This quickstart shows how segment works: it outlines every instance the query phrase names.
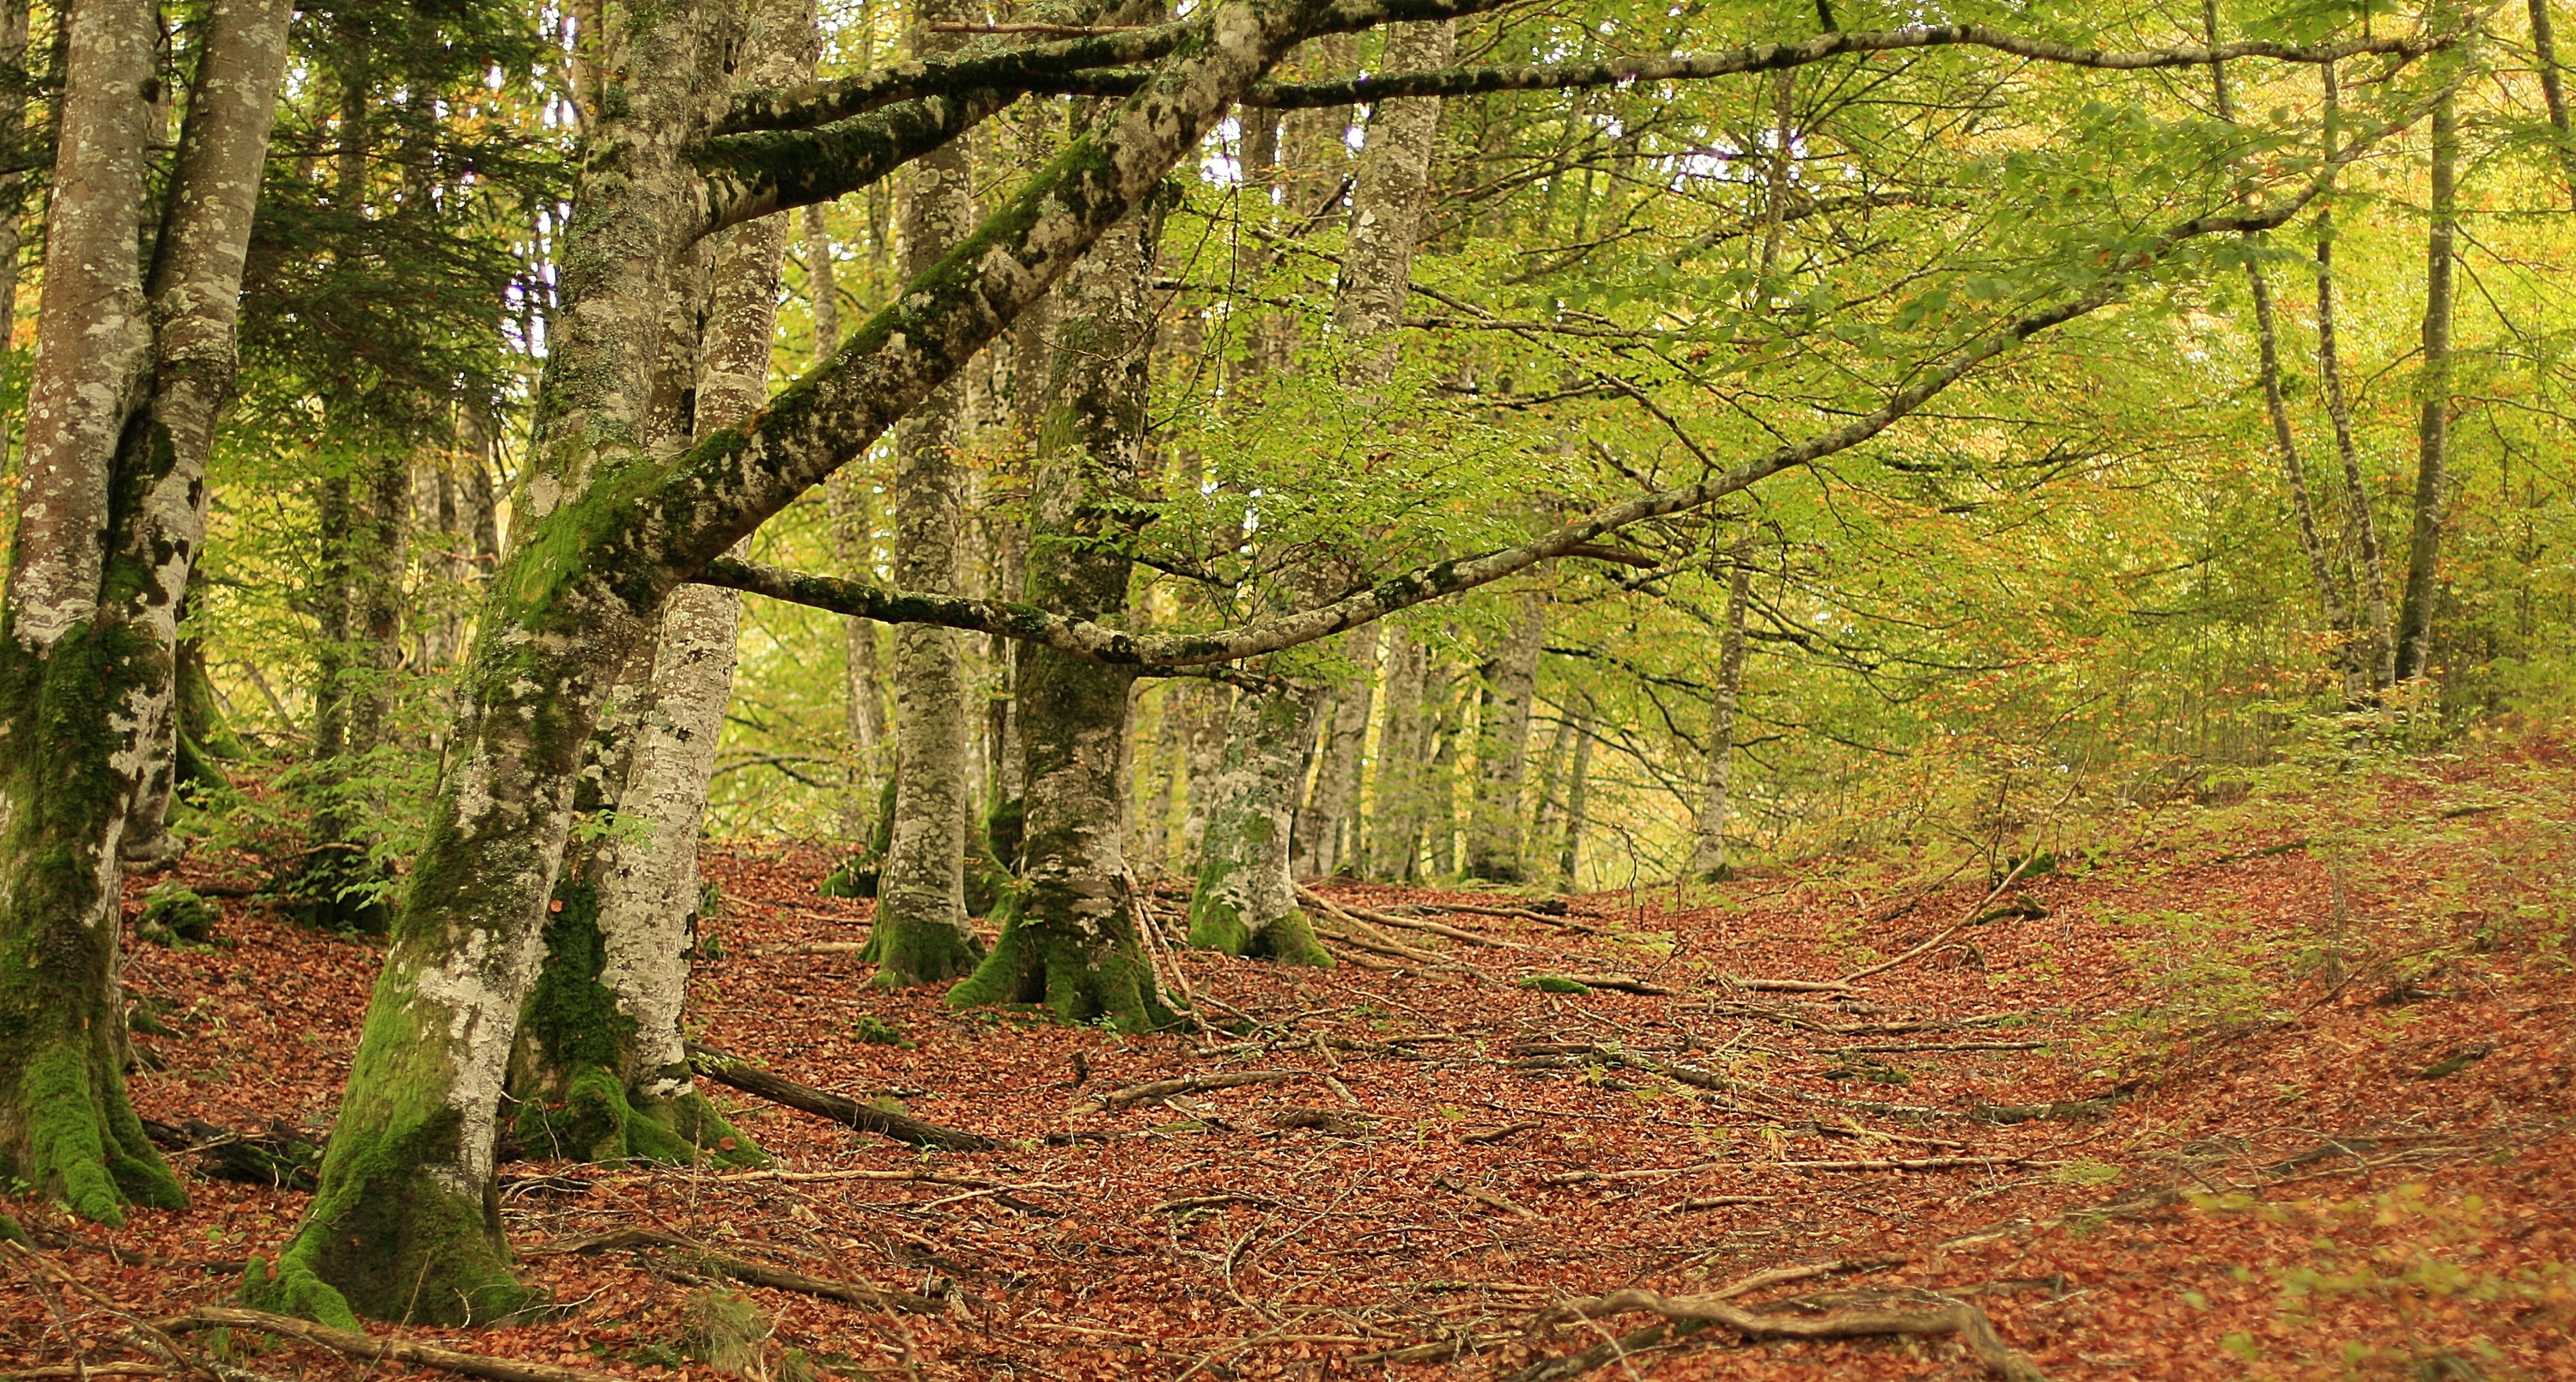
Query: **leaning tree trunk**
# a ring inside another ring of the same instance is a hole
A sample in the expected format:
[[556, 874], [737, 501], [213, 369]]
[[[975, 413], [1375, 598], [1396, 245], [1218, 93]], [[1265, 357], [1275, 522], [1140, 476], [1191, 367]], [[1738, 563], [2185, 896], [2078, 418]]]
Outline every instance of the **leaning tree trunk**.
[[[525, 1151], [591, 1162], [639, 1158], [674, 1163], [756, 1164], [766, 1158], [694, 1086], [680, 1025], [700, 895], [698, 849], [711, 774], [733, 683], [741, 596], [732, 591], [688, 584], [671, 593], [663, 610], [648, 680], [597, 738], [622, 730], [622, 741], [604, 746], [595, 814], [630, 826], [601, 836], [570, 862], [546, 931], [547, 957], [522, 1016], [509, 1089], [520, 1110], [514, 1131]], [[674, 339], [697, 338], [690, 425], [700, 439], [749, 419], [767, 399], [776, 299], [789, 218], [780, 213], [733, 227], [714, 243], [702, 318]], [[809, 0], [776, 0], [755, 13], [739, 75], [748, 86], [775, 86], [811, 75], [815, 10]]]
[[1521, 793], [1526, 772], [1528, 732], [1545, 627], [1545, 602], [1535, 593], [1523, 596], [1523, 608], [1511, 626], [1493, 667], [1480, 724], [1477, 782], [1471, 810], [1466, 871], [1472, 878], [1510, 883], [1523, 881]]
[[2415, 386], [2419, 402], [2418, 467], [2407, 578], [2395, 633], [2396, 652], [2395, 681], [2404, 682], [2423, 676], [2430, 668], [2448, 463], [2457, 160], [2459, 149], [2454, 99], [2446, 96], [2435, 105], [2432, 122], [2430, 231], [2427, 244], [2427, 285], [2422, 330], [2423, 363]]
[[[1232, 716], [1219, 797], [1210, 814], [1191, 906], [1191, 944], [1304, 964], [1330, 963], [1297, 904], [1291, 870], [1292, 827], [1326, 690], [1319, 686], [1295, 685], [1241, 697]], [[1383, 101], [1374, 113], [1357, 180], [1336, 325], [1352, 342], [1351, 380], [1363, 386], [1381, 386], [1392, 371], [1393, 332], [1400, 322], [1440, 103], [1437, 99]], [[1451, 47], [1452, 24], [1442, 21], [1399, 26], [1390, 33], [1390, 71], [1441, 67]], [[1289, 158], [1291, 177], [1305, 175], [1339, 141], [1318, 141]], [[1321, 572], [1308, 572], [1301, 585], [1326, 585]]]
[[927, 96], [826, 127], [725, 140], [704, 138], [727, 84], [722, 58], [739, 23], [733, 7], [700, 0], [625, 13], [559, 249], [558, 300], [510, 555], [487, 589], [443, 785], [379, 979], [314, 1200], [278, 1263], [253, 1263], [246, 1286], [256, 1301], [352, 1323], [355, 1312], [449, 1322], [489, 1318], [527, 1299], [510, 1275], [494, 1179], [496, 1115], [518, 1017], [543, 953], [542, 924], [561, 864], [589, 741], [608, 694], [673, 588], [697, 578], [744, 536], [868, 448], [946, 382], [1143, 198], [1322, 11], [1321, 0], [1266, 6], [1217, 0], [1195, 45], [1164, 62], [1145, 90], [1109, 112], [987, 222], [957, 271], [919, 275], [837, 353], [754, 418], [667, 458], [648, 449], [645, 426], [668, 286], [689, 245], [721, 227], [852, 190], [968, 129], [990, 107], [980, 94]]
[[[1736, 723], [1745, 654], [1745, 631], [1750, 579], [1747, 544], [1739, 543], [1734, 553], [1720, 646], [1718, 673], [1705, 752], [1704, 789], [1691, 872], [1703, 880], [1722, 881], [1730, 875], [1725, 831], [1729, 822]], [[1577, 730], [1584, 735], [1577, 761], [1588, 763], [1588, 732]]]
[[[878, 964], [877, 985], [925, 985], [961, 976], [974, 967], [981, 949], [967, 919], [964, 867], [970, 799], [967, 689], [959, 635], [950, 629], [908, 623], [895, 630], [896, 758], [898, 777], [890, 852], [882, 870], [869, 956]], [[965, 511], [962, 469], [954, 459], [967, 402], [963, 379], [945, 384], [899, 428], [896, 450], [893, 559], [895, 581], [903, 589], [945, 594], [957, 591]], [[969, 159], [963, 140], [917, 161], [901, 193], [906, 277], [928, 274], [973, 227]], [[920, 25], [964, 23], [970, 16], [959, 0], [933, 0], [916, 13]], [[930, 33], [926, 27], [916, 35], [917, 50], [938, 51], [963, 45], [962, 35]]]
[[0, 761], [0, 952], [12, 957], [0, 970], [0, 1170], [96, 1222], [120, 1223], [127, 1205], [178, 1206], [184, 1195], [143, 1134], [124, 1087], [125, 1030], [118, 990], [119, 849], [131, 801], [172, 711], [177, 617], [205, 525], [204, 473], [217, 418], [233, 387], [240, 274], [284, 60], [289, 7], [277, 0], [218, 0], [210, 12], [182, 144], [160, 210], [156, 258], [145, 281], [135, 229], [144, 201], [158, 13], [147, 0], [90, 0], [72, 9], [55, 176], [12, 569], [0, 626], [0, 727], [13, 747]]
[[[1005, 893], [996, 912], [1002, 926], [991, 954], [948, 997], [955, 1007], [1001, 1002], [1041, 1003], [1071, 1023], [1104, 1019], [1123, 1031], [1143, 1031], [1171, 1020], [1140, 941], [1138, 920], [1125, 890], [1126, 761], [1132, 669], [1088, 662], [1032, 646], [1020, 656], [1017, 710], [1024, 753], [1023, 886]], [[1151, 215], [1140, 212], [1102, 236], [1054, 296], [1055, 360], [1037, 459], [1026, 599], [1037, 607], [1102, 623], [1122, 623], [1127, 615], [1130, 561], [1120, 554], [1142, 487], [1153, 329], [1146, 290], [1156, 237]]]

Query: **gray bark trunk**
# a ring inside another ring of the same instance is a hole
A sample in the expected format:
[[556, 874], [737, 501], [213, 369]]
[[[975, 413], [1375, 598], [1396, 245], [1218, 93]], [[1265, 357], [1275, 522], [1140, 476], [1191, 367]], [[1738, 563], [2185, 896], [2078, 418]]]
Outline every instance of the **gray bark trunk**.
[[1300, 833], [1296, 872], [1323, 876], [1352, 871], [1356, 854], [1350, 838], [1355, 834], [1367, 733], [1372, 713], [1379, 639], [1375, 625], [1346, 636], [1339, 652], [1355, 664], [1355, 673], [1334, 690], [1328, 733], [1307, 808], [1299, 814], [1297, 828]]
[[1387, 639], [1385, 705], [1373, 783], [1367, 866], [1373, 876], [1399, 882], [1411, 879], [1418, 850], [1423, 751], [1428, 747], [1426, 707], [1423, 700], [1428, 650], [1400, 626], [1394, 628]]
[[[1721, 640], [1717, 683], [1706, 747], [1704, 789], [1691, 872], [1702, 879], [1719, 880], [1728, 876], [1727, 828], [1729, 817], [1735, 729], [1745, 654], [1745, 628], [1751, 569], [1746, 545], [1739, 543], [1734, 554]], [[1588, 731], [1578, 752], [1578, 762], [1587, 762]]]
[[1520, 882], [1527, 876], [1522, 856], [1522, 791], [1526, 773], [1528, 729], [1546, 622], [1545, 597], [1532, 593], [1521, 596], [1521, 607], [1493, 664], [1480, 726], [1476, 788], [1471, 811], [1466, 867], [1469, 876], [1489, 881]]
[[2427, 245], [2427, 285], [2422, 330], [2422, 366], [2415, 386], [2419, 403], [2417, 475], [2407, 578], [2396, 630], [2396, 682], [2414, 680], [2430, 671], [2447, 479], [2456, 208], [2456, 175], [2459, 147], [2454, 100], [2446, 97], [2434, 109], [2431, 139], [2431, 225]]
[[1321, 688], [1294, 687], [1289, 690], [1240, 695], [1234, 703], [1226, 737], [1225, 755], [1201, 851], [1190, 909], [1189, 943], [1231, 954], [1268, 957], [1292, 964], [1331, 964], [1298, 907], [1289, 865], [1293, 817], [1322, 699]]
[[1569, 712], [1575, 716], [1575, 741], [1566, 798], [1565, 818], [1556, 861], [1556, 874], [1559, 888], [1570, 892], [1578, 886], [1582, 844], [1588, 821], [1588, 773], [1594, 741], [1590, 726], [1590, 706], [1588, 701], [1577, 701], [1579, 708], [1569, 707]]
[[2554, 32], [2548, 0], [2528, 0], [2535, 60], [2549, 121], [2557, 140], [2560, 165], [2572, 201], [2576, 201], [2576, 134], [2571, 134], [2570, 112], [2554, 44]]
[[273, 0], [218, 0], [207, 17], [197, 84], [159, 220], [160, 232], [148, 282], [137, 254], [146, 154], [158, 110], [144, 98], [161, 32], [155, 7], [135, 0], [91, 0], [69, 15], [58, 146], [11, 576], [0, 628], [0, 726], [15, 747], [0, 766], [0, 950], [18, 959], [0, 971], [0, 1144], [0, 1170], [95, 1221], [120, 1224], [127, 1205], [178, 1206], [183, 1192], [144, 1136], [124, 1089], [125, 1030], [118, 993], [119, 849], [133, 803], [173, 715], [177, 620], [204, 528], [204, 474], [216, 421], [233, 388], [240, 273], [284, 59], [288, 7]]
[[[966, 680], [958, 634], [916, 624], [896, 628], [894, 666], [897, 787], [891, 849], [881, 875], [872, 948], [881, 985], [916, 985], [956, 978], [974, 966], [980, 948], [967, 921], [964, 867], [971, 800]], [[965, 512], [964, 475], [951, 454], [962, 439], [964, 382], [954, 379], [937, 391], [897, 429], [893, 557], [897, 582], [907, 587], [945, 593], [957, 591]], [[898, 198], [907, 277], [925, 274], [972, 230], [971, 171], [963, 145], [953, 145], [915, 162]], [[936, 0], [918, 11], [917, 23], [962, 23], [970, 17], [956, 0]], [[916, 51], [940, 51], [962, 45], [962, 36], [922, 33], [915, 38]]]
[[1209, 814], [1219, 793], [1233, 688], [1219, 683], [1175, 687], [1173, 694], [1183, 721], [1183, 774], [1187, 790], [1181, 833], [1182, 857], [1194, 860], [1203, 845]]

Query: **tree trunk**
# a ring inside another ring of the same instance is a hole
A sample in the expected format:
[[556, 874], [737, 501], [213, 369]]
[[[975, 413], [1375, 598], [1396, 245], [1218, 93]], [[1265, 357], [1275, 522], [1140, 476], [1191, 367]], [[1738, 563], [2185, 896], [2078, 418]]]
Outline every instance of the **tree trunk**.
[[[996, 912], [1002, 924], [993, 951], [948, 997], [954, 1007], [1006, 1001], [1043, 1004], [1069, 1023], [1105, 1019], [1124, 1032], [1163, 1026], [1172, 1016], [1157, 989], [1125, 888], [1126, 761], [1132, 668], [1104, 666], [1033, 646], [1020, 658], [1017, 713], [1024, 762], [1023, 884], [1006, 892]], [[1142, 494], [1153, 332], [1147, 285], [1158, 237], [1152, 214], [1141, 211], [1103, 235], [1054, 296], [1057, 349], [1040, 428], [1025, 598], [1041, 608], [1096, 621], [1125, 622], [1130, 561], [1118, 553]]]
[[1588, 821], [1588, 773], [1593, 744], [1589, 701], [1585, 700], [1568, 707], [1568, 713], [1575, 716], [1575, 738], [1569, 784], [1567, 789], [1564, 825], [1556, 862], [1558, 887], [1571, 892], [1578, 884], [1581, 846]]
[[[1725, 831], [1729, 822], [1732, 759], [1735, 743], [1735, 729], [1745, 653], [1745, 631], [1750, 578], [1749, 544], [1738, 542], [1734, 552], [1721, 640], [1717, 682], [1705, 752], [1704, 792], [1691, 871], [1698, 878], [1715, 881], [1730, 877]], [[1589, 729], [1581, 731], [1578, 763], [1587, 763]], [[1560, 874], [1570, 876], [1570, 865], [1560, 868]]]
[[1181, 831], [1181, 856], [1194, 861], [1203, 845], [1208, 817], [1219, 793], [1233, 689], [1223, 683], [1210, 683], [1175, 686], [1174, 694], [1183, 723], [1183, 774], [1186, 784], [1186, 800]]
[[1289, 860], [1293, 816], [1322, 698], [1319, 689], [1295, 686], [1289, 690], [1241, 694], [1233, 705], [1217, 792], [1199, 862], [1190, 911], [1189, 944], [1230, 954], [1271, 958], [1294, 964], [1331, 964], [1296, 901]]
[[[32, 89], [29, 79], [30, 0], [0, 0], [0, 69], [15, 84], [8, 93], [0, 93], [0, 147], [16, 149], [25, 142], [27, 98]], [[22, 276], [22, 241], [28, 179], [24, 173], [0, 174], [0, 327], [14, 329], [16, 303]], [[55, 24], [63, 23], [60, 8], [55, 10]]]
[[2430, 671], [2448, 459], [2457, 160], [2459, 149], [2454, 101], [2446, 96], [2433, 109], [2431, 147], [2431, 228], [2428, 236], [2426, 305], [2422, 329], [2423, 364], [2417, 380], [2419, 457], [2407, 578], [2396, 631], [2395, 681], [2411, 681]]
[[1367, 863], [1372, 876], [1398, 882], [1411, 880], [1418, 851], [1423, 774], [1422, 755], [1428, 744], [1428, 710], [1423, 697], [1428, 650], [1399, 624], [1388, 638], [1385, 704], [1373, 786]]
[[1352, 871], [1355, 851], [1345, 840], [1354, 833], [1369, 722], [1371, 718], [1379, 636], [1375, 624], [1349, 633], [1338, 651], [1355, 664], [1355, 674], [1334, 690], [1329, 729], [1307, 809], [1299, 813], [1295, 871], [1316, 876]]
[[[849, 760], [839, 816], [843, 840], [853, 849], [864, 850], [873, 835], [871, 816], [885, 768], [883, 750], [887, 729], [879, 670], [877, 623], [846, 615], [842, 620], [844, 655], [844, 708]], [[875, 504], [867, 475], [856, 467], [843, 467], [825, 485], [836, 561], [841, 570], [861, 580], [874, 578]], [[802, 214], [812, 332], [810, 361], [820, 367], [836, 351], [841, 341], [838, 277], [823, 203], [806, 206]], [[870, 859], [864, 867], [874, 873], [883, 861]]]
[[[880, 878], [871, 950], [880, 986], [924, 985], [959, 977], [974, 968], [981, 949], [968, 921], [964, 873], [970, 800], [967, 692], [959, 635], [948, 629], [909, 623], [895, 629], [896, 758], [898, 777], [891, 849]], [[957, 590], [965, 513], [963, 472], [951, 453], [961, 440], [966, 388], [962, 380], [946, 383], [902, 424], [896, 441], [893, 565], [900, 587], [944, 594]], [[905, 276], [925, 275], [972, 229], [971, 172], [963, 140], [918, 160], [900, 192]], [[916, 11], [917, 24], [962, 23], [971, 17], [959, 0], [933, 0]], [[915, 50], [934, 53], [963, 45], [963, 36], [923, 31], [915, 33]]]
[[127, 1205], [178, 1206], [184, 1195], [141, 1131], [123, 1085], [125, 1033], [117, 982], [120, 917], [118, 853], [133, 796], [172, 711], [177, 618], [205, 524], [204, 472], [216, 420], [232, 390], [241, 268], [285, 54], [288, 7], [277, 0], [218, 0], [207, 19], [197, 84], [166, 196], [149, 284], [143, 279], [135, 227], [143, 205], [158, 13], [142, 0], [87, 0], [70, 14], [66, 73], [13, 559], [0, 636], [0, 724], [15, 747], [0, 765], [0, 954], [0, 1098], [0, 1170], [95, 1221], [120, 1224]]
[[1522, 790], [1526, 772], [1528, 730], [1539, 662], [1543, 649], [1546, 607], [1543, 597], [1533, 593], [1522, 596], [1522, 606], [1492, 667], [1480, 728], [1477, 783], [1471, 811], [1466, 872], [1485, 881], [1516, 883], [1526, 878], [1522, 857]]
[[1430, 751], [1417, 806], [1430, 874], [1439, 877], [1455, 877], [1459, 872], [1456, 796], [1459, 750], [1466, 733], [1468, 699], [1462, 695], [1455, 669], [1435, 661], [1428, 666], [1424, 677], [1425, 732]]
[[[2352, 412], [2344, 387], [2339, 356], [2337, 298], [2333, 261], [2335, 224], [2330, 192], [2317, 217], [2316, 265], [2319, 380], [2342, 469], [2348, 522], [2359, 554], [2363, 628], [2357, 632], [2355, 660], [2365, 671], [2373, 692], [2390, 684], [2394, 676], [2395, 646], [2391, 632], [2383, 548], [2356, 443]], [[2331, 155], [2338, 122], [2338, 92], [2335, 68], [2329, 63], [2323, 69], [2327, 155]]]
[[2554, 35], [2548, 0], [2528, 0], [2535, 60], [2549, 121], [2556, 137], [2560, 164], [2572, 201], [2576, 201], [2576, 135], [2571, 135], [2570, 113], [2554, 45]]

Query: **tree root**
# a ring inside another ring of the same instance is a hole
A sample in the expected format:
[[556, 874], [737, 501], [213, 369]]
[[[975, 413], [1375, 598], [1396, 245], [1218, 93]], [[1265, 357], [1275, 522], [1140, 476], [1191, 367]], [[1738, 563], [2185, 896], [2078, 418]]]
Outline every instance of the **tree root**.
[[809, 1087], [753, 1066], [742, 1059], [692, 1042], [688, 1049], [692, 1068], [701, 1076], [749, 1094], [848, 1126], [915, 1146], [954, 1151], [990, 1151], [1002, 1147], [1001, 1140], [982, 1134], [945, 1127]]
[[1664, 1322], [1571, 1355], [1544, 1360], [1515, 1373], [1509, 1382], [1551, 1382], [1580, 1375], [1636, 1353], [1712, 1327], [1725, 1327], [1749, 1339], [1841, 1339], [1900, 1336], [1959, 1338], [1991, 1375], [2006, 1382], [2045, 1382], [2035, 1365], [2004, 1343], [1983, 1311], [1967, 1301], [1952, 1299], [1932, 1310], [1867, 1305], [1807, 1315], [1761, 1313], [1733, 1305], [1722, 1297], [1735, 1291], [1672, 1299], [1645, 1288], [1630, 1288], [1561, 1308], [1558, 1316], [1594, 1319], [1613, 1314], [1642, 1311], [1664, 1316]]
[[695, 1266], [752, 1285], [799, 1292], [870, 1308], [902, 1311], [915, 1314], [937, 1314], [943, 1306], [931, 1297], [898, 1290], [883, 1290], [860, 1282], [818, 1277], [721, 1254], [687, 1237], [654, 1229], [629, 1228], [552, 1244], [530, 1251], [548, 1254], [570, 1253], [587, 1255], [624, 1248], [665, 1248], [688, 1254]]

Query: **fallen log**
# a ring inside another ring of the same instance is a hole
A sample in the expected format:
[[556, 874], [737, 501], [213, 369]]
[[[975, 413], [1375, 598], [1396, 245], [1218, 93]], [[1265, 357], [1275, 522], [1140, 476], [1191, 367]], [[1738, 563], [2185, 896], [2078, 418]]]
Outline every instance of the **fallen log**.
[[900, 1310], [916, 1314], [937, 1314], [943, 1306], [934, 1298], [898, 1290], [883, 1290], [860, 1282], [816, 1277], [719, 1253], [703, 1244], [676, 1234], [648, 1228], [628, 1228], [528, 1249], [533, 1254], [592, 1254], [624, 1248], [663, 1248], [688, 1253], [694, 1266], [747, 1284], [798, 1292], [871, 1308]]
[[408, 1363], [496, 1382], [627, 1382], [617, 1375], [575, 1366], [489, 1357], [410, 1340], [370, 1335], [267, 1312], [228, 1307], [200, 1306], [187, 1315], [151, 1321], [154, 1328], [171, 1333], [212, 1328], [248, 1329], [317, 1346], [357, 1358]]
[[1004, 1143], [987, 1135], [942, 1126], [807, 1086], [749, 1064], [744, 1059], [692, 1042], [687, 1047], [692, 1068], [705, 1078], [749, 1094], [862, 1131], [875, 1133], [914, 1146], [957, 1151], [986, 1151], [999, 1149]]

